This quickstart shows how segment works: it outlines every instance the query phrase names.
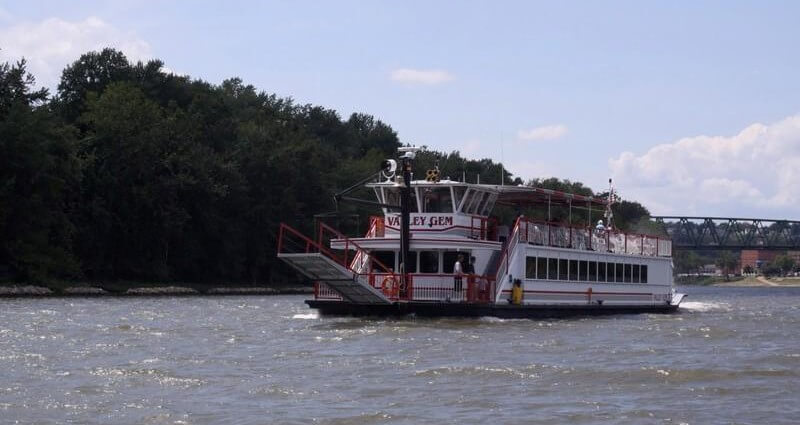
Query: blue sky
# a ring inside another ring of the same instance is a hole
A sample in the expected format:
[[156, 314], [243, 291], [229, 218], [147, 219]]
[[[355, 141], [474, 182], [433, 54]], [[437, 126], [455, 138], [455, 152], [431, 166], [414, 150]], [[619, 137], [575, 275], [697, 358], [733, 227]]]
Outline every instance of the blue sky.
[[623, 197], [640, 200], [655, 213], [752, 216], [800, 219], [800, 56], [796, 53], [800, 44], [800, 3], [794, 2], [470, 2], [362, 2], [191, 2], [187, 1], [43, 2], [0, 2], [0, 61], [25, 56], [42, 84], [54, 88], [62, 68], [84, 52], [111, 44], [135, 59], [161, 58], [170, 70], [217, 83], [235, 75], [260, 89], [338, 110], [345, 117], [352, 112], [367, 112], [392, 125], [403, 141], [446, 151], [458, 150], [468, 157], [502, 159], [510, 171], [524, 178], [551, 176], [579, 180], [599, 191], [612, 175]]

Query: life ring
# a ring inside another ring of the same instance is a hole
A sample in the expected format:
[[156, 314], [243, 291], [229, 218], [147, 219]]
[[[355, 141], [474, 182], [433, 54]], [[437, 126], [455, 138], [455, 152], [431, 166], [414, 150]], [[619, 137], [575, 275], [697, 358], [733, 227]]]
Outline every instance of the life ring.
[[398, 283], [394, 276], [390, 275], [386, 277], [382, 280], [381, 288], [382, 292], [391, 296], [396, 296], [398, 289]]

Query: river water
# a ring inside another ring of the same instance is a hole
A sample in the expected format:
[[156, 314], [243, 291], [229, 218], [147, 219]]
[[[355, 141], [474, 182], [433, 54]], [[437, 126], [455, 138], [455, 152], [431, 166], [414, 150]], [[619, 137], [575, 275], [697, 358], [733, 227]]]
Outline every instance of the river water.
[[319, 317], [302, 303], [304, 296], [135, 297], [0, 299], [0, 423], [65, 423], [198, 424], [213, 423], [362, 424], [381, 423], [636, 424], [787, 424], [800, 422], [800, 288], [691, 288], [681, 313], [670, 315], [634, 315], [564, 320], [436, 319], [372, 319]]

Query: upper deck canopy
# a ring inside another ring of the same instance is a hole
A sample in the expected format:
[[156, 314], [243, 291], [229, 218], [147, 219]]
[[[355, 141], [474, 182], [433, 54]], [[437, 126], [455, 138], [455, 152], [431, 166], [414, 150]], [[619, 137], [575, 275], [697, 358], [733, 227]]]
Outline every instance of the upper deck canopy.
[[[526, 186], [512, 186], [466, 183], [446, 180], [435, 182], [417, 180], [412, 182], [412, 212], [460, 212], [476, 215], [487, 216], [495, 204], [522, 207], [533, 207], [546, 205], [561, 206], [603, 207], [609, 202], [603, 198], [567, 193], [549, 189]], [[366, 184], [370, 188], [374, 189], [379, 201], [391, 205], [399, 205], [399, 193], [400, 183], [392, 181]]]
[[604, 207], [608, 204], [608, 200], [604, 198], [567, 193], [549, 189], [525, 186], [495, 186], [499, 193], [497, 204], [517, 206], [533, 206], [550, 204], [556, 206], [563, 205], [578, 204], [600, 206]]

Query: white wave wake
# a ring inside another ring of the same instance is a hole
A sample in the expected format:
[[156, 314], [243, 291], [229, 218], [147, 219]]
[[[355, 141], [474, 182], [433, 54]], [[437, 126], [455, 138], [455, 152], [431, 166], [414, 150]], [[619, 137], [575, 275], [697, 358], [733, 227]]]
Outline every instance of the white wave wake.
[[726, 303], [712, 302], [684, 301], [680, 305], [680, 309], [695, 312], [702, 312], [725, 311], [731, 311], [730, 305]]

